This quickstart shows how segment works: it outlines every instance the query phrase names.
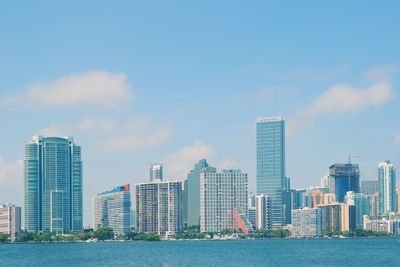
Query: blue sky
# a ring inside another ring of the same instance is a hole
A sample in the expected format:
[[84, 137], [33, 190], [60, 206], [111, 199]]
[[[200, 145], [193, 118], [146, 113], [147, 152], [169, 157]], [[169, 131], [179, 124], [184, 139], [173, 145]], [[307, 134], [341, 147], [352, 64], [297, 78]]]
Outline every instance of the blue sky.
[[360, 1], [284, 1], [269, 2], [265, 1], [137, 1], [67, 1], [63, 3], [51, 1], [20, 1], [0, 4], [0, 136], [3, 141], [0, 146], [0, 201], [23, 205], [22, 166], [24, 144], [35, 134], [57, 134], [74, 136], [76, 142], [82, 145], [85, 171], [85, 224], [90, 222], [91, 196], [122, 183], [146, 181], [150, 162], [164, 162], [167, 177], [182, 179], [198, 159], [207, 158], [210, 164], [222, 168], [240, 168], [249, 173], [250, 188], [255, 190], [255, 121], [257, 117], [281, 115], [287, 120], [287, 174], [296, 188], [317, 184], [331, 163], [345, 161], [349, 152], [360, 157], [354, 160], [360, 164], [362, 179], [375, 179], [377, 162], [388, 159], [399, 165], [400, 158], [399, 90], [400, 72], [399, 1], [372, 2]]

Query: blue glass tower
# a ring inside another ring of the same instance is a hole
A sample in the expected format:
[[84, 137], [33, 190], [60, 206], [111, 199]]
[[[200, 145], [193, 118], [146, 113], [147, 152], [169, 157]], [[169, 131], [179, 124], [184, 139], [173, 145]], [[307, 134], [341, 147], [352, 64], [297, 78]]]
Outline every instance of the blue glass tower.
[[285, 181], [285, 121], [280, 117], [270, 117], [266, 118], [261, 118], [257, 119], [256, 128], [256, 146], [257, 168], [257, 194], [265, 194], [271, 198], [272, 207], [271, 210], [272, 226], [279, 226], [285, 223], [284, 199]]

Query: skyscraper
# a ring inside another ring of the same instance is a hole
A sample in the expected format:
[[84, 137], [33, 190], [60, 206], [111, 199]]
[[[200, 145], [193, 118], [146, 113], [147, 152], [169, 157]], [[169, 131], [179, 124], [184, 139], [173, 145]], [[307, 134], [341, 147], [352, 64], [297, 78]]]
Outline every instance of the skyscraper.
[[371, 213], [371, 196], [360, 193], [355, 193], [351, 191], [348, 191], [345, 197], [345, 203], [349, 204], [350, 205], [354, 205], [356, 210], [356, 228], [361, 229], [363, 228], [363, 216], [366, 215], [370, 215]]
[[82, 218], [83, 211], [82, 198], [82, 170], [81, 147], [74, 144], [72, 137], [51, 137], [35, 136], [25, 147], [24, 172], [24, 214], [25, 230], [32, 232], [42, 232], [47, 230], [56, 233], [61, 233], [82, 230], [83, 226]]
[[130, 186], [128, 183], [127, 185], [119, 186], [109, 191], [104, 192], [99, 194], [93, 198], [93, 226], [96, 231], [98, 228], [109, 227], [113, 229], [114, 233], [121, 234], [125, 234], [130, 232], [131, 220], [131, 201]]
[[359, 194], [360, 190], [359, 179], [360, 177], [358, 164], [353, 164], [349, 163], [347, 164], [334, 164], [329, 167], [329, 177], [328, 179], [329, 193], [334, 193], [336, 196], [336, 201], [343, 203], [344, 197], [348, 191], [352, 191]]
[[[248, 196], [248, 185], [247, 174], [242, 172], [239, 170], [224, 170], [220, 173], [201, 172], [200, 177], [200, 230], [203, 232], [219, 232], [226, 229], [235, 229], [239, 227], [235, 222], [235, 217], [245, 223], [247, 222]], [[234, 216], [235, 213], [241, 216]]]
[[159, 163], [157, 164], [152, 164], [150, 167], [149, 172], [150, 180], [154, 180], [158, 179], [161, 180], [163, 179], [163, 165]]
[[263, 194], [255, 196], [256, 204], [256, 225], [257, 229], [272, 229], [271, 212], [271, 198]]
[[395, 166], [389, 161], [385, 161], [378, 164], [378, 174], [379, 192], [378, 211], [381, 216], [389, 212], [393, 212], [397, 211], [396, 185]]
[[21, 231], [21, 208], [14, 205], [8, 204], [0, 204], [0, 233], [9, 235], [12, 242], [16, 239], [16, 235]]
[[271, 198], [272, 206], [271, 212], [272, 220], [272, 226], [279, 226], [285, 223], [284, 197], [285, 169], [285, 121], [280, 117], [270, 117], [268, 118], [261, 118], [257, 119], [256, 128], [256, 136], [257, 178], [257, 194], [265, 194]]
[[379, 191], [379, 187], [378, 180], [373, 180], [371, 181], [361, 181], [361, 188], [360, 192], [366, 195], [371, 195]]
[[216, 168], [209, 166], [206, 160], [202, 159], [195, 165], [193, 170], [191, 170], [187, 176], [186, 184], [185, 189], [185, 198], [187, 202], [186, 209], [187, 218], [187, 222], [189, 226], [198, 225], [200, 224], [200, 173], [203, 172], [212, 173], [216, 173]]
[[180, 231], [183, 226], [183, 204], [182, 181], [154, 180], [152, 181], [136, 184], [136, 230], [139, 232], [149, 232], [158, 233], [159, 235], [168, 236], [172, 235]]

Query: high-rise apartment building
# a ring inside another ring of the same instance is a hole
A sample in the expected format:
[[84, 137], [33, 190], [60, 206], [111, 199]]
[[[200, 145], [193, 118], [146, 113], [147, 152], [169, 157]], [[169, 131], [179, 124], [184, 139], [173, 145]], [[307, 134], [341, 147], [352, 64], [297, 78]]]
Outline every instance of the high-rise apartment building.
[[381, 216], [389, 212], [393, 212], [397, 211], [397, 206], [396, 183], [396, 177], [395, 172], [396, 170], [394, 165], [389, 161], [385, 161], [378, 164], [378, 174], [379, 192], [378, 211]]
[[322, 235], [322, 212], [320, 208], [310, 208], [306, 207], [302, 209], [296, 209], [291, 211], [292, 221], [292, 228], [291, 235], [297, 237], [313, 237]]
[[163, 165], [159, 163], [155, 164], [153, 164], [150, 166], [149, 173], [150, 180], [155, 180], [157, 179], [162, 180], [163, 178]]
[[326, 204], [318, 206], [318, 208], [320, 208], [322, 212], [322, 230], [323, 232], [332, 233], [337, 233], [341, 231], [341, 207], [339, 203], [335, 203], [337, 204]]
[[256, 135], [257, 181], [257, 194], [264, 194], [271, 197], [272, 206], [271, 213], [273, 226], [280, 226], [285, 224], [285, 196], [284, 192], [285, 184], [285, 121], [280, 117], [270, 117], [266, 118], [258, 118], [256, 124]]
[[296, 209], [300, 209], [306, 207], [306, 198], [305, 200], [306, 189], [292, 189], [291, 192], [291, 204], [292, 210]]
[[173, 235], [181, 230], [183, 226], [183, 204], [182, 181], [154, 180], [147, 182], [136, 184], [136, 231], [141, 232], [152, 232], [164, 236], [169, 236]]
[[16, 236], [21, 230], [21, 208], [14, 205], [8, 204], [0, 204], [0, 233], [4, 234], [9, 235], [11, 241], [15, 241], [16, 237]]
[[125, 234], [131, 231], [131, 201], [130, 186], [128, 183], [127, 185], [119, 186], [109, 191], [104, 192], [99, 194], [93, 198], [93, 226], [95, 230], [101, 228], [108, 227], [112, 228], [114, 233], [119, 234]]
[[[236, 229], [239, 227], [235, 223], [235, 218], [247, 219], [248, 199], [248, 175], [238, 170], [224, 170], [220, 173], [201, 172], [200, 177], [200, 228], [201, 232], [219, 232], [226, 229]], [[234, 216], [234, 213], [238, 213], [239, 216]]]
[[361, 188], [360, 192], [366, 195], [372, 195], [377, 192], [379, 192], [379, 187], [378, 180], [373, 180], [371, 181], [361, 181], [360, 184], [361, 185], [360, 188]]
[[32, 232], [37, 232], [50, 231], [56, 233], [62, 233], [81, 230], [83, 229], [83, 221], [82, 171], [81, 148], [75, 144], [72, 137], [52, 137], [34, 136], [32, 140], [25, 146], [24, 171], [24, 214], [25, 230]]
[[329, 167], [329, 176], [328, 180], [329, 192], [336, 194], [336, 200], [341, 203], [344, 201], [344, 197], [348, 191], [352, 191], [356, 193], [360, 193], [360, 188], [359, 179], [360, 177], [358, 164], [353, 164], [350, 163], [346, 164], [334, 164]]
[[216, 168], [209, 166], [206, 160], [202, 159], [195, 165], [193, 170], [191, 170], [187, 176], [187, 179], [185, 185], [185, 189], [186, 209], [187, 223], [189, 226], [198, 225], [200, 224], [200, 174], [203, 172], [212, 173], [216, 173]]
[[356, 228], [356, 208], [354, 205], [350, 205], [346, 203], [340, 203], [341, 215], [341, 223], [340, 228], [342, 232], [347, 232], [354, 231]]
[[363, 219], [364, 215], [368, 215], [368, 217], [371, 213], [371, 199], [370, 195], [366, 195], [361, 193], [355, 193], [351, 191], [350, 191], [346, 193], [345, 199], [345, 203], [355, 206], [356, 212], [355, 211], [356, 217], [356, 228], [358, 229], [362, 229], [363, 227]]
[[257, 229], [272, 229], [271, 210], [271, 198], [263, 194], [262, 194], [255, 196], [256, 212], [256, 225]]

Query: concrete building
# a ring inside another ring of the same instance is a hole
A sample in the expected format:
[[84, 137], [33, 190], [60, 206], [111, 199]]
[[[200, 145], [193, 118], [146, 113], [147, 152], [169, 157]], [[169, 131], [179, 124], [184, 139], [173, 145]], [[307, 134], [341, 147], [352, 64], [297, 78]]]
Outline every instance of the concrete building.
[[379, 192], [379, 187], [378, 180], [373, 180], [371, 181], [361, 181], [361, 187], [360, 185], [361, 191], [359, 191], [363, 194], [367, 195], [371, 195], [377, 192]]
[[237, 229], [237, 225], [235, 224], [234, 211], [236, 210], [238, 214], [235, 217], [240, 219], [247, 218], [248, 200], [248, 182], [247, 174], [242, 172], [239, 170], [224, 170], [220, 173], [201, 172], [200, 177], [200, 228], [201, 232], [219, 232], [226, 229]]
[[341, 215], [341, 223], [340, 228], [342, 232], [350, 232], [355, 230], [356, 228], [356, 208], [354, 205], [350, 205], [346, 203], [340, 203]]
[[256, 229], [257, 221], [257, 211], [255, 207], [249, 207], [248, 210], [248, 220], [254, 229], [255, 227]]
[[256, 228], [259, 229], [272, 229], [272, 225], [271, 210], [272, 206], [271, 202], [271, 198], [263, 194], [255, 196], [256, 204]]
[[160, 163], [156, 163], [158, 164], [152, 164], [150, 167], [149, 171], [149, 175], [150, 181], [158, 179], [159, 180], [163, 180], [163, 165]]
[[272, 218], [272, 226], [283, 226], [286, 222], [285, 216], [286, 212], [285, 207], [285, 153], [285, 121], [280, 117], [268, 117], [266, 118], [258, 118], [256, 124], [256, 147], [257, 183], [257, 194], [265, 194], [271, 198], [272, 206], [271, 214]]
[[378, 164], [378, 174], [379, 192], [378, 211], [379, 215], [384, 215], [388, 213], [397, 211], [397, 206], [396, 183], [396, 177], [395, 172], [396, 170], [394, 165], [389, 161], [385, 161]]
[[191, 170], [187, 176], [187, 179], [185, 183], [186, 214], [186, 221], [189, 226], [198, 225], [200, 224], [200, 174], [203, 172], [212, 173], [216, 173], [216, 168], [209, 166], [206, 160], [202, 159], [195, 165], [193, 170]]
[[389, 219], [384, 218], [380, 219], [370, 219], [368, 215], [364, 215], [364, 220], [363, 229], [378, 232], [385, 232], [391, 234], [400, 235], [400, 220], [399, 218]]
[[341, 205], [338, 203], [334, 204], [320, 205], [317, 207], [320, 208], [322, 212], [322, 232], [325, 233], [337, 233], [341, 231], [342, 230], [341, 223], [342, 225], [341, 212]]
[[156, 233], [162, 236], [172, 236], [181, 230], [183, 226], [183, 202], [182, 181], [157, 180], [136, 184], [136, 230], [139, 232], [149, 232]]
[[351, 191], [346, 193], [345, 199], [345, 203], [349, 204], [350, 205], [354, 205], [356, 210], [356, 228], [358, 229], [362, 229], [363, 227], [363, 221], [364, 215], [370, 215], [371, 213], [371, 196], [360, 193], [355, 193]]
[[41, 232], [48, 231], [60, 234], [74, 231], [78, 231], [83, 229], [82, 164], [81, 155], [81, 147], [75, 144], [72, 137], [52, 137], [34, 136], [32, 140], [25, 146], [24, 171], [24, 226], [26, 231], [33, 232]]
[[311, 208], [305, 207], [307, 208], [292, 210], [291, 214], [292, 218], [292, 236], [299, 237], [311, 237], [320, 236], [322, 233], [322, 210], [319, 208]]
[[15, 241], [16, 240], [16, 236], [21, 230], [21, 208], [14, 205], [8, 204], [0, 204], [0, 233], [8, 235], [10, 237], [11, 241]]
[[306, 193], [306, 189], [291, 189], [291, 204], [292, 210], [299, 209], [306, 207], [306, 199], [305, 195]]
[[329, 167], [329, 174], [328, 183], [329, 193], [334, 193], [337, 201], [341, 203], [344, 201], [344, 197], [348, 191], [352, 191], [356, 193], [360, 193], [360, 188], [359, 179], [360, 177], [358, 164], [354, 164], [348, 163], [350, 164], [334, 164]]
[[119, 234], [125, 234], [131, 231], [131, 199], [130, 188], [129, 184], [117, 187], [112, 190], [104, 192], [99, 194], [93, 198], [93, 226], [95, 230], [101, 228], [108, 227], [112, 228], [114, 233]]

